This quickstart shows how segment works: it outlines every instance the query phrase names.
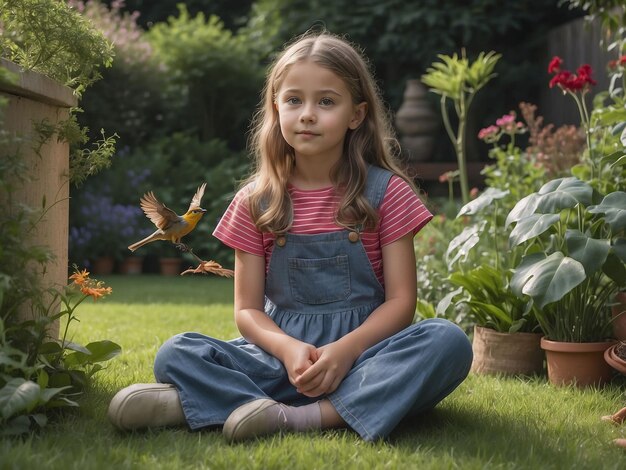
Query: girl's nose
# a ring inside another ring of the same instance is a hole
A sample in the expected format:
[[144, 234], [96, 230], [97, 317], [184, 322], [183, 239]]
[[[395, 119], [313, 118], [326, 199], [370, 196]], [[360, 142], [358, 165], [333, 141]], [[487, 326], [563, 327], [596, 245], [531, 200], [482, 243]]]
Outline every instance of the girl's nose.
[[307, 122], [315, 122], [316, 120], [316, 116], [314, 111], [311, 106], [305, 106], [302, 111], [300, 118], [300, 121], [304, 123]]

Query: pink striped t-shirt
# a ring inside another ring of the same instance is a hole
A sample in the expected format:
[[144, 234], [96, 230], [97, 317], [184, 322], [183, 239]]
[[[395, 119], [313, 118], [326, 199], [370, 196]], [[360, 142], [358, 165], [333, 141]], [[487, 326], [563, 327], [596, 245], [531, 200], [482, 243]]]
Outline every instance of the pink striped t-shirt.
[[[362, 233], [361, 239], [370, 262], [379, 281], [383, 284], [382, 247], [395, 241], [410, 232], [414, 235], [431, 220], [432, 215], [404, 180], [394, 175], [390, 180], [383, 199], [379, 207], [379, 226], [378, 231]], [[264, 257], [267, 271], [276, 235], [268, 232], [260, 232], [251, 220], [246, 198], [251, 186], [246, 186], [237, 193], [212, 234], [229, 247]], [[316, 234], [344, 230], [333, 221], [339, 199], [333, 187], [316, 190], [302, 190], [289, 185], [288, 190], [292, 199], [293, 207], [293, 224], [289, 232], [296, 234]]]

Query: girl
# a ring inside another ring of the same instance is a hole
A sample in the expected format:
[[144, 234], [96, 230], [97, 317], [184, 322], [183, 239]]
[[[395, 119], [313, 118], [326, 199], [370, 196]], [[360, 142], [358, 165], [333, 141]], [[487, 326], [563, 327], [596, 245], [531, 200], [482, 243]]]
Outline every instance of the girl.
[[157, 384], [137, 384], [120, 391], [110, 404], [109, 417], [119, 429], [128, 429], [185, 424], [193, 429], [222, 424], [225, 438], [232, 442], [283, 430], [296, 431], [348, 426], [369, 442], [387, 436], [403, 417], [429, 410], [459, 385], [468, 373], [472, 358], [470, 342], [459, 327], [439, 318], [411, 324], [416, 304], [416, 267], [412, 237], [433, 217], [419, 200], [409, 179], [398, 169], [391, 151], [392, 134], [373, 80], [362, 56], [344, 40], [326, 33], [303, 36], [284, 50], [270, 70], [251, 140], [257, 170], [235, 197], [213, 234], [235, 250], [235, 321], [243, 337], [225, 342], [193, 332], [172, 337], [159, 349], [154, 366]]

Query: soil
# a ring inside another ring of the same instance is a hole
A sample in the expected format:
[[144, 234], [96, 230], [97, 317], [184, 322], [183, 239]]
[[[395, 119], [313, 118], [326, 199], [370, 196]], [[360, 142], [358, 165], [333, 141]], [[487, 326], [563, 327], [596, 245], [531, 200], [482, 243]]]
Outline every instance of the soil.
[[621, 341], [615, 348], [615, 354], [623, 360], [626, 361], [626, 341]]

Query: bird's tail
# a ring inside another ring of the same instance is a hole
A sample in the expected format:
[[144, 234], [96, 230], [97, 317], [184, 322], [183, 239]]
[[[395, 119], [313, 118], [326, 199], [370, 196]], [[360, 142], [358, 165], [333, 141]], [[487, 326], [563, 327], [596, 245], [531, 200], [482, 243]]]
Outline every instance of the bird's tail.
[[129, 250], [133, 252], [137, 250], [139, 248], [155, 240], [154, 235], [154, 234], [151, 235], [129, 246], [128, 247]]

